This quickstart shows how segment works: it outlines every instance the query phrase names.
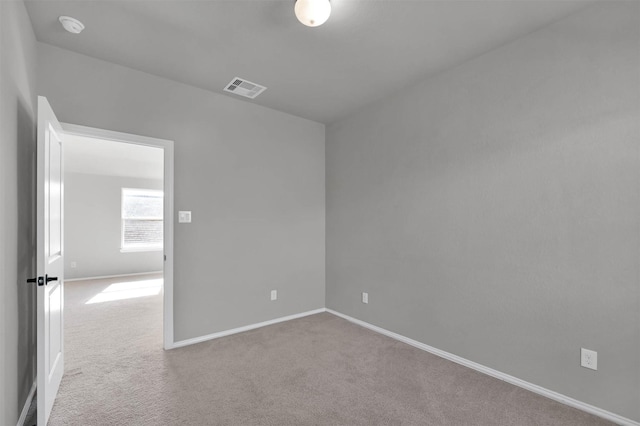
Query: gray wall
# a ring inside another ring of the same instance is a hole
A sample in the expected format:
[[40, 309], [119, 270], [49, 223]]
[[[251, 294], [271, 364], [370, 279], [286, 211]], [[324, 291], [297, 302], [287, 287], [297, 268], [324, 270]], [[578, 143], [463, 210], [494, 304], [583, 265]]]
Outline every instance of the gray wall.
[[0, 198], [1, 202], [0, 213], [0, 425], [15, 425], [35, 378], [35, 348], [36, 344], [35, 323], [35, 286], [24, 283], [26, 279], [35, 275], [35, 230], [33, 213], [35, 209], [35, 91], [36, 41], [22, 1], [0, 1]]
[[[371, 105], [327, 129], [327, 307], [399, 333], [438, 348], [627, 417], [640, 421], [640, 233], [640, 3], [605, 2], [425, 81], [394, 96]], [[598, 351], [598, 372], [578, 366], [581, 346]], [[360, 303], [362, 291], [369, 291], [369, 305]]]
[[[325, 299], [324, 125], [147, 74], [43, 44], [38, 44], [39, 65], [38, 86], [40, 94], [47, 97], [60, 121], [175, 141], [175, 210], [193, 210], [193, 224], [175, 224], [174, 330], [177, 341], [323, 307]], [[279, 289], [279, 299], [273, 303], [269, 299], [270, 289]]]
[[[65, 278], [69, 279], [159, 271], [163, 269], [162, 251], [135, 252], [121, 252], [121, 188], [163, 189], [163, 180], [158, 180], [67, 172], [65, 178]], [[76, 268], [71, 268], [71, 262], [76, 262]]]

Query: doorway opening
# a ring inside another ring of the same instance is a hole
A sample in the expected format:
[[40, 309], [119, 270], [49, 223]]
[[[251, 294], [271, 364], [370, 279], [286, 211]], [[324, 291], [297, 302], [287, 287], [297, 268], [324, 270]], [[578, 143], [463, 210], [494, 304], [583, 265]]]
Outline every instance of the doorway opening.
[[[91, 328], [110, 334], [110, 338], [124, 340], [139, 337], [154, 346], [160, 344], [166, 349], [173, 347], [173, 141], [164, 140], [62, 123], [64, 145], [64, 197], [65, 299], [67, 315], [65, 330], [71, 343], [75, 337], [85, 341], [91, 336]], [[74, 371], [71, 361], [75, 358], [72, 346], [67, 348], [69, 359], [67, 374]], [[88, 355], [86, 345], [77, 348], [81, 358]]]

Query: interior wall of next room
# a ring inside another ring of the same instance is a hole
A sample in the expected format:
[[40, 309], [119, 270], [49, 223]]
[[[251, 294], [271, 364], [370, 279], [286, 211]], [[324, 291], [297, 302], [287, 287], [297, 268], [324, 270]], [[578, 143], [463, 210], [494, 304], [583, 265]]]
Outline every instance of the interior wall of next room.
[[65, 173], [65, 279], [107, 276], [161, 271], [163, 267], [163, 250], [139, 251], [121, 251], [121, 204], [122, 188], [163, 190], [163, 180], [78, 173]]

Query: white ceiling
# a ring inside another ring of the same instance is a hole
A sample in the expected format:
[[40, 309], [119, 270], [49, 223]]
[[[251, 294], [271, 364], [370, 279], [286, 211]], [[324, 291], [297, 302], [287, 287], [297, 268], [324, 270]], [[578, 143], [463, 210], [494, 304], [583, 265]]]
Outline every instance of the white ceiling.
[[126, 143], [117, 142], [72, 135], [64, 135], [64, 152], [65, 172], [80, 173], [124, 177], [151, 179], [163, 179], [163, 169], [164, 153], [162, 149], [158, 148]]
[[[50, 44], [225, 95], [224, 87], [236, 75], [269, 88], [255, 100], [245, 100], [324, 123], [331, 123], [364, 105], [429, 76], [473, 58], [571, 14], [590, 4], [589, 0], [332, 0], [332, 15], [327, 23], [318, 28], [308, 28], [297, 22], [293, 12], [294, 0], [83, 0], [25, 0], [38, 41]], [[87, 27], [79, 36], [64, 31], [56, 19], [61, 15], [69, 15], [81, 20]]]

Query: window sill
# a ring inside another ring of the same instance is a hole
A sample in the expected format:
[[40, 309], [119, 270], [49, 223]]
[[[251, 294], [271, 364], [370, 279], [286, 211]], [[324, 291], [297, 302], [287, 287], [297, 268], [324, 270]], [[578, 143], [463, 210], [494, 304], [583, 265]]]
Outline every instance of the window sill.
[[138, 252], [152, 252], [163, 251], [163, 247], [132, 247], [128, 248], [121, 248], [120, 251], [121, 253]]

